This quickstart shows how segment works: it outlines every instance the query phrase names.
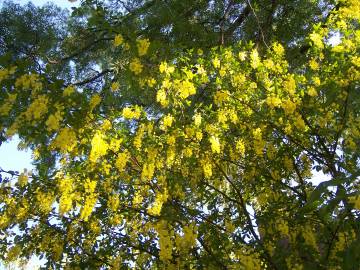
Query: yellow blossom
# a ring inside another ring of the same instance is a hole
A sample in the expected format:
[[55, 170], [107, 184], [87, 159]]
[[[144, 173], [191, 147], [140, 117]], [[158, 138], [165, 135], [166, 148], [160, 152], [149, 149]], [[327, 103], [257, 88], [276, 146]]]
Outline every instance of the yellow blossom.
[[57, 148], [63, 153], [65, 153], [71, 151], [74, 147], [77, 142], [76, 136], [75, 132], [71, 129], [67, 127], [62, 129], [61, 129], [56, 137], [51, 144], [51, 149], [53, 149]]
[[291, 114], [295, 111], [296, 107], [296, 104], [289, 99], [285, 100], [282, 104], [282, 107], [284, 110], [286, 114]]
[[209, 139], [211, 145], [211, 149], [213, 153], [220, 153], [220, 143], [218, 138], [214, 136], [211, 136]]
[[174, 119], [173, 116], [169, 115], [166, 115], [163, 119], [163, 126], [164, 128], [171, 127]]
[[316, 97], [318, 94], [315, 88], [313, 87], [308, 87], [307, 92], [308, 95], [312, 97]]
[[71, 85], [69, 86], [68, 86], [64, 89], [63, 94], [64, 97], [70, 96], [71, 94], [75, 92], [75, 87]]
[[281, 56], [280, 57], [284, 55], [284, 51], [285, 51], [283, 46], [280, 43], [276, 42], [273, 45], [273, 50], [277, 56]]
[[273, 108], [278, 107], [281, 105], [281, 99], [276, 96], [275, 96], [272, 95], [267, 97], [266, 102], [267, 103], [269, 107], [273, 109]]
[[100, 95], [96, 94], [92, 96], [89, 103], [90, 111], [92, 111], [99, 103], [100, 105], [101, 99]]
[[92, 146], [89, 158], [91, 160], [89, 161], [95, 162], [100, 158], [106, 154], [109, 147], [108, 143], [104, 140], [105, 136], [99, 130], [94, 136], [91, 142], [91, 146]]
[[137, 75], [138, 75], [142, 72], [143, 68], [143, 66], [140, 61], [139, 58], [133, 58], [135, 59], [131, 59], [133, 60], [131, 61], [129, 66], [131, 71], [135, 73]]
[[200, 126], [202, 120], [202, 116], [201, 115], [197, 113], [198, 114], [193, 115], [195, 116], [193, 117], [195, 126]]
[[114, 82], [110, 85], [112, 86], [110, 87], [113, 92], [119, 90], [120, 85], [119, 82]]
[[135, 105], [134, 107], [127, 107], [123, 108], [122, 115], [125, 119], [139, 119], [141, 115], [141, 108], [139, 106]]
[[149, 208], [148, 206], [147, 212], [151, 215], [159, 216], [161, 212], [162, 206], [166, 201], [168, 197], [168, 194], [166, 189], [165, 188], [164, 192], [157, 193], [155, 200], [155, 201]]
[[139, 39], [137, 40], [137, 44], [138, 52], [139, 56], [142, 56], [146, 54], [148, 50], [150, 44], [149, 39]]
[[121, 34], [117, 34], [114, 39], [114, 42], [113, 43], [115, 47], [117, 47], [121, 45], [122, 43], [123, 45], [124, 40]]
[[215, 68], [219, 68], [220, 66], [220, 61], [217, 56], [213, 58], [212, 63]]
[[313, 42], [314, 46], [320, 49], [322, 49], [324, 46], [321, 35], [320, 35], [317, 33], [314, 32], [310, 34], [310, 40]]
[[126, 165], [129, 158], [129, 153], [126, 149], [124, 152], [118, 154], [115, 164], [116, 167], [119, 171], [123, 171]]
[[60, 125], [60, 121], [62, 120], [62, 116], [60, 111], [57, 111], [53, 114], [51, 114], [45, 123], [47, 127], [47, 130], [51, 132], [51, 131], [55, 131], [59, 129]]
[[251, 67], [255, 69], [260, 65], [260, 60], [258, 52], [256, 49], [254, 49], [251, 51], [250, 58]]

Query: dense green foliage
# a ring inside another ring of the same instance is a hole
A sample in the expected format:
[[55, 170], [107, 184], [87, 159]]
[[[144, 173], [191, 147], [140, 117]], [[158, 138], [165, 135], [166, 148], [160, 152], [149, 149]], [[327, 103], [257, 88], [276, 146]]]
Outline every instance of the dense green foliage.
[[[17, 134], [21, 140], [20, 147], [32, 149], [35, 170], [30, 172], [3, 171], [0, 193], [0, 259], [9, 262], [37, 255], [47, 260], [45, 269], [358, 269], [360, 265], [360, 192], [359, 187], [360, 99], [359, 90], [360, 68], [360, 4], [354, 0], [343, 1], [286, 0], [170, 1], [85, 1], [70, 13], [51, 5], [39, 8], [29, 4], [23, 7], [6, 1], [0, 12], [0, 121], [1, 143]], [[314, 171], [322, 172], [324, 179], [317, 187], [312, 180]]]

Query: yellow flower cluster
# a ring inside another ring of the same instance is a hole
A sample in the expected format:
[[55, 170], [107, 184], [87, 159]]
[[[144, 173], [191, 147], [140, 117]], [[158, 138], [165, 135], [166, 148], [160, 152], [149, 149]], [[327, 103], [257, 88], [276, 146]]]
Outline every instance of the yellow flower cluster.
[[162, 127], [162, 129], [166, 130], [167, 128], [172, 126], [174, 119], [174, 117], [169, 114], [167, 115], [163, 118]]
[[162, 220], [156, 224], [156, 229], [159, 235], [159, 242], [160, 250], [159, 255], [161, 260], [165, 262], [170, 261], [172, 258], [172, 250], [173, 246], [169, 229], [168, 230], [166, 221]]
[[54, 149], [58, 148], [62, 153], [66, 153], [71, 151], [75, 146], [77, 142], [76, 135], [74, 131], [70, 128], [66, 127], [66, 128], [61, 129], [56, 137], [53, 141], [50, 146], [50, 149]]
[[26, 169], [25, 168], [24, 172], [21, 173], [18, 177], [18, 183], [20, 187], [23, 187], [27, 185], [29, 176], [30, 172], [29, 174]]
[[163, 62], [159, 65], [159, 69], [160, 73], [164, 73], [168, 75], [174, 72], [175, 69], [174, 66], [170, 65], [167, 64], [167, 62]]
[[80, 219], [85, 220], [83, 221], [88, 221], [88, 219], [90, 216], [94, 208], [97, 201], [97, 194], [93, 193], [89, 194], [88, 194], [85, 199], [85, 202], [80, 212]]
[[143, 68], [143, 64], [142, 66], [141, 62], [139, 58], [134, 58], [130, 63], [129, 67], [131, 71], [137, 75], [138, 75], [142, 72]]
[[245, 154], [245, 145], [242, 139], [238, 139], [236, 143], [236, 149], [238, 153], [242, 156]]
[[93, 193], [95, 191], [97, 183], [97, 181], [88, 179], [86, 179], [84, 184], [84, 188], [86, 193]]
[[66, 213], [72, 209], [72, 204], [74, 195], [73, 190], [73, 179], [68, 176], [66, 176], [66, 177], [60, 180], [58, 184], [58, 186], [61, 196], [60, 194], [59, 209], [59, 213], [62, 215]]
[[324, 48], [324, 45], [322, 40], [322, 36], [319, 34], [315, 32], [314, 32], [310, 34], [310, 40], [313, 42], [314, 46], [320, 49]]
[[115, 164], [116, 167], [120, 172], [123, 171], [126, 166], [127, 162], [129, 158], [129, 153], [126, 149], [124, 152], [118, 154]]
[[221, 149], [220, 148], [220, 143], [219, 139], [215, 136], [211, 136], [209, 139], [209, 141], [211, 145], [211, 149], [213, 153], [217, 153], [219, 154]]
[[168, 198], [168, 193], [166, 188], [165, 187], [164, 192], [158, 193], [157, 194], [155, 200], [155, 202], [150, 206], [152, 207], [148, 207], [147, 211], [150, 215], [159, 216], [161, 212], [162, 206], [167, 200]]
[[13, 66], [14, 67], [4, 68], [0, 68], [0, 83], [4, 80], [8, 78], [8, 77], [16, 72], [17, 67]]
[[89, 159], [91, 162], [95, 162], [100, 158], [106, 154], [109, 147], [108, 143], [103, 139], [105, 139], [105, 135], [99, 131], [94, 135], [94, 136], [91, 142], [91, 150], [90, 154]]
[[0, 116], [7, 116], [12, 108], [16, 100], [17, 96], [17, 94], [9, 94], [7, 98], [5, 99], [3, 103], [0, 107]]
[[261, 60], [260, 60], [258, 51], [255, 49], [253, 49], [250, 54], [250, 59], [251, 67], [255, 69], [258, 68], [261, 63]]
[[154, 162], [150, 162], [148, 163], [144, 163], [142, 170], [141, 177], [142, 180], [151, 180], [154, 174], [155, 169], [155, 165]]
[[178, 90], [179, 96], [181, 99], [186, 99], [188, 96], [196, 94], [196, 89], [193, 83], [187, 80], [186, 80], [179, 82], [175, 84], [175, 88], [179, 89]]
[[139, 119], [141, 115], [141, 108], [138, 106], [136, 105], [132, 107], [127, 107], [123, 108], [122, 112], [122, 116], [126, 119]]
[[121, 45], [122, 43], [123, 45], [124, 40], [121, 34], [117, 34], [114, 39], [113, 43], [115, 47], [117, 47]]
[[219, 90], [215, 93], [214, 97], [214, 101], [216, 105], [221, 106], [223, 102], [225, 102], [229, 99], [229, 95], [228, 91], [224, 90]]
[[166, 107], [168, 103], [168, 100], [165, 98], [167, 97], [166, 94], [166, 90], [163, 88], [162, 88], [158, 90], [156, 97], [156, 101], [160, 103], [163, 107]]
[[75, 91], [75, 87], [71, 85], [69, 86], [68, 86], [64, 89], [63, 94], [64, 98], [65, 97], [72, 95]]
[[136, 147], [139, 151], [142, 145], [142, 140], [145, 130], [145, 126], [142, 124], [141, 124], [138, 129], [134, 138], [133, 143], [135, 147]]
[[137, 40], [137, 44], [138, 52], [139, 56], [142, 56], [146, 54], [148, 50], [150, 43], [149, 39], [139, 39]]
[[214, 67], [215, 68], [219, 68], [220, 66], [220, 61], [217, 56], [212, 59], [212, 63]]
[[96, 94], [92, 96], [89, 103], [90, 111], [91, 111], [98, 105], [99, 105], [102, 99], [101, 99], [100, 95]]
[[28, 121], [34, 120], [38, 120], [48, 111], [48, 107], [47, 106], [49, 101], [47, 96], [45, 95], [40, 95], [32, 102], [25, 113], [25, 116]]
[[114, 212], [116, 212], [120, 203], [119, 196], [118, 194], [111, 194], [108, 199], [108, 200], [107, 204], [109, 209]]
[[60, 126], [60, 122], [62, 119], [62, 112], [58, 110], [53, 114], [50, 115], [45, 123], [49, 132], [58, 130]]
[[281, 105], [281, 99], [276, 96], [272, 95], [271, 95], [267, 97], [266, 102], [269, 107], [273, 109], [273, 108], [278, 107]]
[[55, 197], [53, 193], [51, 192], [44, 192], [40, 190], [37, 190], [36, 194], [36, 198], [38, 203], [38, 207], [41, 212], [45, 214], [48, 214], [52, 209], [52, 205], [55, 199]]
[[285, 100], [284, 100], [282, 104], [282, 107], [287, 115], [289, 115], [293, 114], [296, 109], [296, 103], [292, 101], [289, 99]]
[[184, 252], [185, 253], [194, 246], [195, 246], [197, 237], [197, 229], [196, 224], [192, 222], [188, 225], [185, 225], [183, 228], [183, 236], [181, 237], [180, 238], [177, 234], [175, 239], [176, 245], [180, 252]]
[[29, 89], [33, 91], [33, 92], [37, 92], [41, 90], [42, 88], [42, 84], [41, 82], [38, 74], [26, 74], [16, 79], [15, 86], [17, 88], [25, 89]]

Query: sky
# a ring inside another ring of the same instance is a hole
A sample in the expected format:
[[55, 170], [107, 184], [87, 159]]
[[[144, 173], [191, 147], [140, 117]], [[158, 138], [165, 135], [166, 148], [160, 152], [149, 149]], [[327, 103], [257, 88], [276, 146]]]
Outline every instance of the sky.
[[[67, 0], [59, 0], [55, 1], [43, 0], [33, 0], [29, 2], [31, 2], [38, 6], [41, 6], [49, 2], [53, 3], [60, 7], [69, 9], [72, 7], [74, 7], [79, 6], [80, 2], [80, 0], [74, 1], [76, 2], [71, 2]], [[12, 2], [22, 4], [22, 5], [27, 3], [30, 1], [28, 0], [12, 0]], [[5, 1], [6, 0], [0, 0], [0, 4]]]

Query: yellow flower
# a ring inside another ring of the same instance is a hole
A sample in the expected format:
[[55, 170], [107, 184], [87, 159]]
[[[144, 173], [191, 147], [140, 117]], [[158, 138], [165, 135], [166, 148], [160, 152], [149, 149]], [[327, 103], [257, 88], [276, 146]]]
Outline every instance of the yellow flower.
[[360, 196], [353, 196], [349, 198], [349, 202], [353, 204], [354, 204], [354, 209], [360, 210]]
[[212, 61], [212, 63], [215, 68], [219, 68], [220, 66], [220, 59], [219, 61], [218, 57], [215, 57]]
[[131, 71], [135, 73], [137, 75], [138, 75], [142, 72], [143, 68], [143, 66], [140, 61], [139, 58], [134, 58], [131, 62], [129, 66]]
[[312, 58], [309, 62], [309, 67], [313, 70], [318, 70], [319, 68], [319, 64], [313, 59]]
[[220, 143], [218, 138], [214, 136], [211, 136], [209, 139], [211, 145], [211, 149], [213, 153], [220, 153]]
[[284, 55], [284, 51], [285, 51], [283, 46], [280, 43], [276, 42], [273, 45], [273, 49], [276, 55], [281, 57], [282, 56]]
[[32, 102], [25, 113], [25, 116], [28, 121], [33, 120], [37, 120], [41, 118], [48, 110], [48, 108], [47, 106], [49, 101], [48, 97], [44, 95], [40, 95]]
[[48, 131], [58, 130], [60, 126], [60, 122], [62, 119], [61, 113], [62, 112], [58, 111], [54, 114], [51, 114], [45, 123]]
[[166, 63], [168, 62], [163, 62], [159, 65], [159, 69], [160, 73], [166, 73], [167, 75], [173, 73], [175, 69], [174, 66], [171, 66]]
[[199, 126], [201, 125], [202, 117], [201, 115], [197, 113], [198, 114], [193, 115], [195, 116], [193, 117], [195, 126]]
[[128, 151], [124, 151], [124, 152], [118, 154], [115, 164], [116, 168], [120, 171], [123, 171], [126, 165], [129, 158], [129, 153]]
[[69, 96], [73, 93], [75, 92], [75, 87], [70, 85], [71, 86], [66, 87], [63, 92], [63, 95], [64, 97]]
[[163, 120], [163, 125], [166, 129], [166, 127], [171, 127], [174, 119], [171, 115], [166, 115]]
[[138, 41], [137, 39], [137, 44], [138, 52], [139, 56], [142, 56], [146, 54], [148, 50], [150, 44], [149, 39], [139, 39]]
[[49, 147], [52, 149], [59, 148], [60, 152], [65, 153], [70, 151], [74, 148], [77, 141], [75, 132], [71, 129], [67, 127], [62, 129], [61, 129], [56, 137]]
[[271, 109], [272, 107], [272, 109], [276, 107], [279, 107], [281, 103], [281, 99], [275, 96], [268, 96], [266, 100], [266, 102]]
[[296, 104], [290, 100], [288, 100], [290, 99], [286, 100], [282, 103], [282, 107], [284, 110], [286, 114], [291, 114], [295, 111], [296, 107]]
[[91, 146], [92, 146], [89, 158], [91, 162], [96, 162], [98, 159], [106, 154], [109, 147], [108, 143], [104, 140], [104, 134], [102, 134], [99, 130], [94, 136], [91, 142]]
[[165, 189], [163, 193], [158, 193], [156, 196], [155, 201], [151, 207], [148, 207], [147, 212], [151, 215], [159, 216], [161, 212], [162, 206], [167, 200], [168, 196], [167, 190]]
[[100, 95], [96, 94], [95, 95], [91, 97], [89, 104], [90, 108], [90, 111], [92, 111], [99, 103], [100, 105], [101, 99]]
[[322, 49], [324, 46], [321, 35], [317, 33], [316, 34], [315, 32], [310, 34], [310, 40], [313, 42], [314, 46], [320, 49]]
[[244, 61], [246, 59], [247, 53], [242, 51], [238, 53], [238, 56], [241, 61]]
[[25, 187], [23, 186], [27, 185], [28, 181], [28, 177], [27, 172], [25, 169], [24, 172], [19, 175], [18, 179], [18, 183], [20, 187]]
[[240, 139], [238, 141], [237, 139], [236, 145], [236, 149], [241, 156], [243, 156], [245, 153], [245, 146], [244, 142]]
[[203, 170], [205, 178], [210, 178], [212, 175], [212, 164], [208, 162], [207, 162], [203, 164]]
[[156, 101], [159, 102], [164, 108], [168, 103], [168, 102], [166, 98], [166, 91], [162, 88], [159, 90], [158, 91], [156, 97]]
[[123, 45], [124, 40], [121, 34], [117, 34], [114, 39], [114, 46], [117, 47], [121, 45], [122, 43]]
[[287, 79], [283, 82], [283, 86], [285, 90], [289, 93], [289, 95], [293, 96], [295, 94], [296, 86], [296, 82], [293, 76], [289, 76], [288, 79]]
[[258, 52], [256, 49], [253, 49], [250, 55], [250, 59], [251, 67], [255, 69], [260, 65], [260, 60]]
[[118, 90], [120, 86], [119, 82], [113, 82], [111, 85], [111, 90], [113, 91], [117, 91]]
[[122, 115], [125, 119], [139, 119], [141, 115], [141, 108], [139, 106], [135, 105], [134, 107], [127, 107], [123, 108]]
[[196, 89], [193, 83], [187, 80], [185, 80], [178, 84], [179, 97], [182, 99], [184, 99], [191, 95], [194, 95], [196, 93]]

